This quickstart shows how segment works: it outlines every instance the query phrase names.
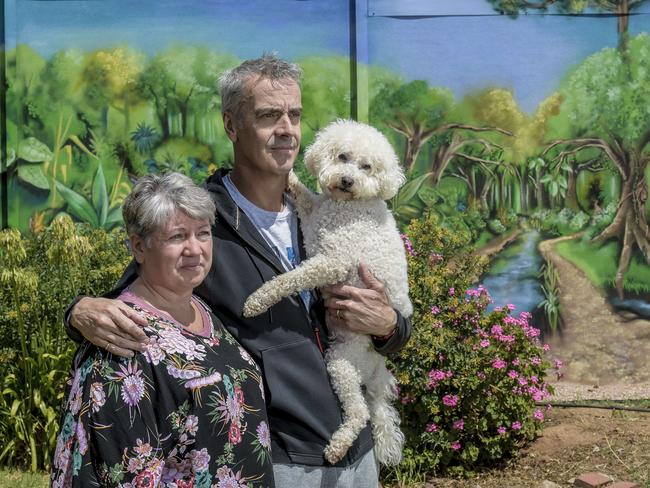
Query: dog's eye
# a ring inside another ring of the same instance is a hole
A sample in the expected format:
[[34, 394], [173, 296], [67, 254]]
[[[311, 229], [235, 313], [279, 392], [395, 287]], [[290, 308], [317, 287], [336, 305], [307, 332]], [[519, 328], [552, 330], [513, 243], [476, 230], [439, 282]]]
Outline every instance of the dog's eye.
[[367, 164], [361, 164], [359, 168], [365, 171], [369, 171], [371, 169], [371, 165], [366, 163]]
[[342, 153], [338, 155], [338, 160], [342, 162], [346, 162], [348, 161], [348, 157], [347, 154], [343, 153]]

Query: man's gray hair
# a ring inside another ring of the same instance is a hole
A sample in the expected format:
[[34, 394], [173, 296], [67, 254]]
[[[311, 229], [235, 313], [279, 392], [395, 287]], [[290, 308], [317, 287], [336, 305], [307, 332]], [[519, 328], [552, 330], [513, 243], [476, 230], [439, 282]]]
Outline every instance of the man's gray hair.
[[146, 244], [150, 245], [152, 235], [157, 231], [162, 229], [178, 210], [183, 212], [190, 217], [197, 220], [206, 220], [213, 224], [215, 220], [215, 205], [208, 191], [197, 185], [188, 177], [179, 173], [170, 173], [163, 175], [149, 174], [139, 179], [134, 186], [130, 194], [125, 198], [122, 209], [122, 213], [128, 235], [135, 234], [144, 239]]
[[297, 65], [281, 59], [274, 53], [266, 54], [259, 58], [245, 61], [235, 68], [226, 71], [220, 76], [218, 85], [222, 103], [221, 107], [222, 113], [228, 112], [238, 117], [241, 107], [245, 101], [246, 85], [251, 78], [262, 78], [281, 83], [290, 79], [299, 85], [303, 70]]

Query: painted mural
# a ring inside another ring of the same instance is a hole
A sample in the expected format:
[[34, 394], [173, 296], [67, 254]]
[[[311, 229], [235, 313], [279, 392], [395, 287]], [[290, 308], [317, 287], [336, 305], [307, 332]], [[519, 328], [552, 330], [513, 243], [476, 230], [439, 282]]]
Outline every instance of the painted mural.
[[[110, 229], [121, 225], [120, 204], [136, 177], [154, 171], [182, 171], [199, 182], [216, 168], [232, 164], [231, 149], [222, 127], [216, 81], [220, 72], [262, 52], [275, 51], [303, 66], [303, 146], [308, 145], [319, 128], [337, 117], [357, 117], [381, 128], [398, 150], [409, 180], [390, 205], [402, 225], [430, 210], [449, 228], [469, 234], [478, 253], [493, 259], [489, 274], [481, 278], [498, 305], [509, 304], [534, 314], [547, 340], [566, 362], [565, 379], [579, 382], [650, 381], [650, 241], [648, 201], [650, 114], [650, 1], [542, 1], [525, 11], [526, 2], [493, 0], [438, 1], [334, 0], [327, 2], [289, 0], [236, 2], [229, 0], [145, 0], [124, 6], [124, 2], [6, 0], [5, 4], [6, 150], [2, 168], [3, 225], [37, 231], [62, 212], [94, 227]], [[300, 177], [310, 178], [299, 165]]]

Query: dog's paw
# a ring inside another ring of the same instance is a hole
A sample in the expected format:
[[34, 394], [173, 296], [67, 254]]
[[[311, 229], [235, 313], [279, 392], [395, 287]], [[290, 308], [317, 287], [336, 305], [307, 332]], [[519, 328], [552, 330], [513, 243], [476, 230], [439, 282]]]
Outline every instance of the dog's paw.
[[256, 293], [249, 296], [244, 304], [243, 311], [243, 315], [245, 318], [249, 318], [257, 316], [265, 312], [268, 308], [259, 298]]
[[298, 192], [301, 183], [299, 179], [293, 170], [288, 174], [287, 189], [294, 198]]
[[331, 464], [335, 464], [343, 458], [347, 450], [344, 450], [342, 454], [339, 449], [332, 448], [331, 444], [325, 448], [324, 452], [324, 456], [327, 461]]

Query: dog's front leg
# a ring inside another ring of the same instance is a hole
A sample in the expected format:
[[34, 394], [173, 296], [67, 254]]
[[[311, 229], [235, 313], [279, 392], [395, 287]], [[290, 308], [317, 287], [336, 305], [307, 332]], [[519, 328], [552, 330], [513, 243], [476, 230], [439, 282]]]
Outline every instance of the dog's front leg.
[[297, 210], [301, 219], [303, 219], [310, 215], [314, 207], [317, 195], [314, 193], [300, 181], [293, 170], [289, 173], [288, 180], [288, 190], [294, 197]]
[[298, 267], [291, 271], [277, 276], [263, 285], [249, 296], [244, 305], [243, 313], [244, 317], [252, 317], [260, 314], [284, 298], [298, 292], [336, 283], [343, 281], [347, 277], [350, 265], [340, 259], [335, 259], [326, 255], [318, 255], [302, 262]]

